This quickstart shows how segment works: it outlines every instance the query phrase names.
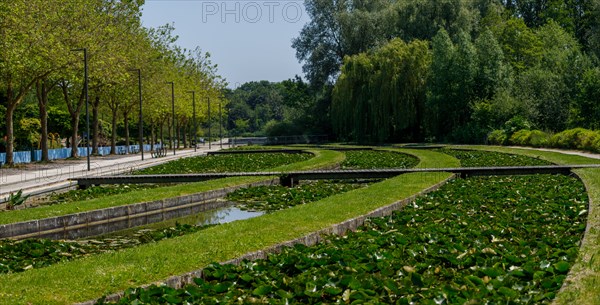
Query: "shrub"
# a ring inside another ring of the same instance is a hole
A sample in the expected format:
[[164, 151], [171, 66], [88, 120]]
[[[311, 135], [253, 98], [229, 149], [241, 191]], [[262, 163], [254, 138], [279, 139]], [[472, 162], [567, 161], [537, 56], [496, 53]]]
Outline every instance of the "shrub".
[[593, 143], [592, 147], [592, 151], [599, 153], [600, 153], [600, 137], [598, 137], [596, 141]]
[[518, 131], [514, 133], [513, 133], [509, 140], [508, 139], [509, 144], [522, 146], [526, 146], [529, 145], [529, 141], [531, 136], [531, 130], [522, 129]]
[[577, 148], [579, 140], [579, 134], [588, 131], [588, 130], [581, 128], [576, 128], [574, 129], [566, 130], [555, 135], [551, 138], [550, 142], [550, 146], [560, 148]]
[[528, 145], [535, 147], [543, 147], [547, 146], [550, 138], [550, 134], [544, 132], [539, 130], [532, 130], [529, 139], [529, 143]]
[[507, 136], [508, 137], [512, 136], [512, 134], [520, 130], [530, 130], [531, 128], [531, 123], [526, 119], [520, 116], [516, 116], [504, 123], [504, 125], [503, 129], [504, 129]]
[[600, 138], [600, 132], [596, 131], [588, 130], [586, 130], [578, 134], [577, 143], [577, 148], [583, 150], [594, 151], [594, 145]]
[[496, 145], [504, 145], [507, 139], [507, 136], [504, 130], [495, 130], [491, 132], [490, 132], [487, 139], [489, 144]]

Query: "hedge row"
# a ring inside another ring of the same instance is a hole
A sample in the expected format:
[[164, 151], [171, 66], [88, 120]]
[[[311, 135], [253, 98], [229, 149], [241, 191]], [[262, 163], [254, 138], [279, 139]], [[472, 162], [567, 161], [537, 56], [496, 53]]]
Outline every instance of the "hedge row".
[[596, 131], [579, 128], [574, 128], [556, 134], [552, 134], [537, 130], [519, 130], [511, 135], [502, 130], [493, 130], [488, 136], [488, 140], [489, 144], [498, 145], [511, 145], [554, 148], [574, 149], [583, 150], [600, 153], [600, 131]]

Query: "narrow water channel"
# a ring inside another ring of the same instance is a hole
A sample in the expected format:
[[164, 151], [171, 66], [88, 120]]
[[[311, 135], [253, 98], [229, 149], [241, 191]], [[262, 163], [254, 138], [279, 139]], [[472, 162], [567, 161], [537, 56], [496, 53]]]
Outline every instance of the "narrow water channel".
[[[176, 226], [176, 224], [186, 224], [196, 226], [204, 226], [228, 223], [233, 221], [249, 219], [263, 215], [265, 212], [248, 211], [242, 210], [237, 207], [235, 202], [229, 202], [224, 206], [206, 211], [196, 213], [185, 216], [173, 218], [166, 220], [141, 226], [137, 226], [117, 231], [111, 233], [94, 236], [96, 238], [104, 238], [125, 237], [135, 235], [141, 230], [159, 230]], [[88, 236], [88, 238], [93, 236]]]
[[193, 203], [180, 206], [156, 210], [146, 213], [141, 213], [126, 217], [113, 218], [95, 223], [89, 223], [84, 225], [67, 227], [44, 234], [38, 237], [53, 239], [64, 239], [71, 240], [91, 238], [95, 238], [101, 236], [110, 236], [127, 234], [127, 232], [134, 232], [143, 229], [161, 229], [175, 226], [176, 223], [203, 226], [225, 223], [260, 216], [264, 212], [250, 212], [241, 210], [235, 206], [237, 204], [221, 199]]

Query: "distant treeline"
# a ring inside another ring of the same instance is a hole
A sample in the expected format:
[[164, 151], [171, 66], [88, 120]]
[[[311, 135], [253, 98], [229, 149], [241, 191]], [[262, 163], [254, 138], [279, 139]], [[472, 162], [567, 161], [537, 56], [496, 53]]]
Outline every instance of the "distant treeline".
[[367, 143], [406, 141], [449, 141], [469, 143], [483, 143], [491, 131], [497, 129], [535, 129], [554, 132], [576, 127], [599, 129], [600, 122], [600, 2], [591, 0], [530, 0], [506, 1], [484, 0], [409, 0], [395, 1], [373, 0], [358, 1], [338, 0], [307, 0], [307, 11], [312, 19], [293, 42], [313, 91], [321, 94], [321, 99], [331, 103], [326, 114], [330, 119], [332, 129], [339, 139]]

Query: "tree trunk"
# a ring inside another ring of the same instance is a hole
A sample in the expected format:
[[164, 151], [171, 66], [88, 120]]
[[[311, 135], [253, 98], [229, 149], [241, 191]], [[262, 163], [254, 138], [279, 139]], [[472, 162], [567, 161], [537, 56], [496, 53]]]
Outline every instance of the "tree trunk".
[[68, 84], [64, 80], [61, 85], [62, 89], [63, 97], [67, 105], [71, 118], [72, 135], [71, 136], [71, 148], [72, 146], [71, 157], [74, 158], [79, 158], [78, 149], [78, 140], [77, 142], [78, 132], [79, 116], [81, 109], [83, 105], [85, 94], [85, 87], [82, 88], [82, 92], [75, 106], [71, 103], [68, 91]]
[[161, 120], [160, 125], [160, 129], [159, 133], [160, 131], [161, 146], [164, 147], [164, 120]]
[[13, 131], [14, 133], [13, 124], [13, 118], [15, 107], [7, 107], [5, 115], [6, 127], [6, 160], [5, 160], [7, 165], [14, 165], [13, 149], [14, 151], [14, 144]]
[[117, 108], [113, 108], [112, 111], [111, 131], [111, 150], [110, 154], [113, 155], [117, 154], [116, 153], [116, 138], [117, 118]]
[[169, 148], [172, 150], [174, 147], [174, 140], [173, 142], [174, 134], [173, 129], [174, 127], [170, 120], [168, 119], [167, 118], [168, 134], [170, 138], [169, 141]]
[[129, 152], [130, 143], [129, 134], [129, 121], [128, 112], [124, 112], [123, 115], [124, 115], [124, 119], [125, 137], [125, 145], [126, 149], [125, 150], [125, 154], [128, 154]]
[[79, 157], [78, 148], [79, 144], [78, 137], [78, 131], [79, 117], [78, 115], [74, 116], [72, 113], [71, 118], [72, 133], [71, 138], [72, 147], [71, 156], [73, 158], [77, 158]]
[[48, 96], [54, 85], [48, 86], [46, 81], [48, 80], [44, 79], [36, 82], [36, 90], [38, 102], [40, 124], [41, 126], [41, 138], [40, 142], [41, 156], [41, 161], [45, 162], [49, 162], [48, 145], [48, 123], [47, 125], [48, 117], [47, 112]]
[[188, 130], [187, 125], [186, 123], [183, 127], [183, 144], [184, 148], [187, 148], [188, 147], [187, 142], [187, 137], [188, 133], [187, 135]]
[[5, 118], [6, 124], [6, 156], [5, 163], [10, 166], [14, 164], [14, 135], [13, 118], [14, 112], [16, 108], [23, 100], [25, 96], [34, 85], [37, 81], [39, 79], [47, 75], [42, 76], [34, 79], [29, 83], [20, 88], [19, 93], [15, 96], [12, 79], [9, 78], [6, 84], [6, 97], [7, 95], [6, 108]]
[[92, 103], [92, 130], [93, 134], [92, 135], [92, 154], [97, 155], [99, 154], [99, 147], [98, 149], [99, 143], [99, 111], [100, 99], [97, 95]]
[[155, 126], [154, 126], [152, 121], [150, 121], [150, 125], [149, 123], [151, 133], [150, 140], [150, 150], [153, 151], [154, 149], [154, 145], [156, 141]]
[[178, 149], [180, 148], [181, 132], [181, 127], [179, 123], [180, 122], [177, 122], [176, 127], [176, 148]]

